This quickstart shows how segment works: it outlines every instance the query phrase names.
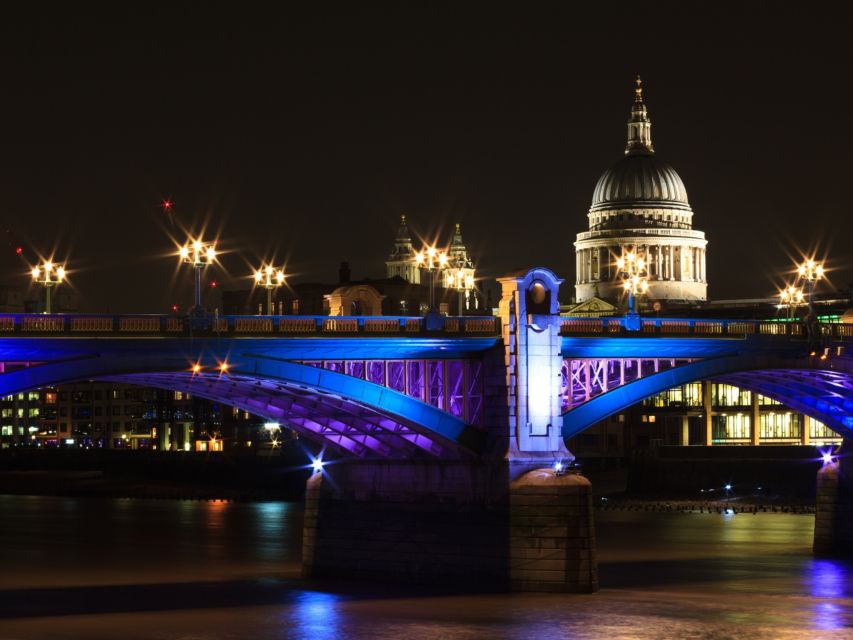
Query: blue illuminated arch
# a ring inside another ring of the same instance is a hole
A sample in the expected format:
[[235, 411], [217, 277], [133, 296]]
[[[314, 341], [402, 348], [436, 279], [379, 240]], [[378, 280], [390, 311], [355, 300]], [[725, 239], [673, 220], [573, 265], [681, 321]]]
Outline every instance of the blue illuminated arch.
[[[444, 456], [464, 456], [481, 450], [485, 440], [484, 433], [460, 419], [431, 405], [394, 390], [350, 376], [302, 364], [255, 354], [232, 354], [228, 356], [228, 375], [206, 373], [195, 375], [189, 372], [185, 355], [141, 350], [116, 356], [89, 356], [41, 364], [0, 375], [0, 397], [37, 388], [88, 380], [111, 380], [185, 391], [253, 412], [263, 417], [281, 420], [306, 436], [331, 442], [349, 454], [391, 456], [423, 452]], [[264, 396], [269, 402], [266, 411], [252, 402]], [[317, 415], [317, 420], [306, 414], [305, 408], [308, 404]], [[323, 431], [309, 428], [309, 424], [324, 427]]]
[[[778, 400], [822, 422], [845, 437], [853, 437], [853, 366], [849, 358], [838, 358], [824, 369], [811, 367], [809, 359], [754, 355], [739, 355], [698, 361], [648, 376], [613, 389], [571, 409], [563, 415], [563, 437], [570, 438], [602, 420], [656, 394], [680, 385], [701, 380], [718, 379], [758, 392]], [[783, 381], [784, 372], [789, 372], [796, 380]]]

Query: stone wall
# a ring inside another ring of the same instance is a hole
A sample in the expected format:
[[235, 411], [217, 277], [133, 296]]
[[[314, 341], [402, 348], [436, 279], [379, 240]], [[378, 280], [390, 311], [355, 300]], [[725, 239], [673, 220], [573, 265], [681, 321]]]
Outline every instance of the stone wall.
[[577, 476], [556, 476], [548, 469], [531, 472], [511, 484], [507, 462], [339, 462], [314, 475], [308, 482], [304, 520], [303, 575], [307, 578], [339, 578], [415, 584], [439, 584], [446, 588], [502, 590], [591, 591], [597, 588], [590, 482]]

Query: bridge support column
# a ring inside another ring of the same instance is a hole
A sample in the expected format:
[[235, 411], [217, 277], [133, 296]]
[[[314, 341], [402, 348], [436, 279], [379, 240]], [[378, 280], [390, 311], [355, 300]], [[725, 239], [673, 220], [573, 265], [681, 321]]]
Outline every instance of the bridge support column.
[[303, 544], [303, 576], [311, 579], [340, 578], [498, 590], [591, 592], [598, 588], [595, 558], [590, 482], [580, 476], [556, 476], [551, 468], [531, 471], [511, 482], [507, 463], [399, 461], [379, 462], [354, 461], [331, 464], [307, 481]]
[[853, 538], [853, 463], [847, 455], [853, 452], [849, 442], [845, 441], [838, 458], [822, 467], [818, 472], [817, 480], [815, 526], [813, 548], [815, 555], [822, 556], [853, 556], [851, 545]]

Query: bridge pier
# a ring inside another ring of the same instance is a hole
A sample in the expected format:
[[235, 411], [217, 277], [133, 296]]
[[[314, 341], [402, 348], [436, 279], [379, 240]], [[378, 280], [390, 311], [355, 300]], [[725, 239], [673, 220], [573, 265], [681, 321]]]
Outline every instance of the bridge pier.
[[304, 520], [303, 576], [310, 579], [337, 578], [450, 586], [462, 589], [589, 592], [597, 590], [591, 488], [587, 480], [579, 476], [556, 476], [552, 469], [535, 469], [510, 480], [510, 466], [505, 462], [363, 462], [332, 463], [308, 480]]
[[846, 439], [837, 457], [831, 462], [824, 464], [817, 474], [815, 529], [814, 533], [813, 552], [819, 556], [853, 556], [851, 545], [853, 541], [853, 462], [849, 457], [853, 449]]
[[502, 350], [494, 355], [496, 362], [486, 361], [486, 450], [479, 459], [358, 461], [331, 464], [307, 482], [302, 571], [307, 578], [342, 577], [506, 590], [592, 592], [598, 588], [590, 481], [578, 475], [556, 475], [555, 464], [567, 465], [573, 458], [562, 437], [560, 392], [562, 363], [558, 291], [561, 280], [546, 268], [514, 273], [501, 279]]

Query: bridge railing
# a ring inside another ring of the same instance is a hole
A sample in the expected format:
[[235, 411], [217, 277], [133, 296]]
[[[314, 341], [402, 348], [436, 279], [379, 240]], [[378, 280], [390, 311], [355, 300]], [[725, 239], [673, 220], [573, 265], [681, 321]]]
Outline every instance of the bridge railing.
[[63, 314], [0, 314], [0, 337], [12, 335], [28, 336], [43, 335], [104, 335], [144, 336], [220, 335], [251, 336], [367, 335], [374, 336], [405, 335], [409, 336], [424, 335], [495, 336], [500, 334], [500, 318], [489, 316], [443, 317], [438, 330], [431, 324], [429, 331], [422, 317], [392, 316], [195, 316]]
[[[670, 318], [642, 318], [639, 332], [628, 329], [626, 317], [603, 317], [601, 318], [563, 318], [561, 325], [561, 334], [565, 336], [602, 335], [646, 336], [653, 335], [711, 337], [745, 337], [750, 335], [787, 336], [794, 338], [804, 338], [808, 336], [807, 324], [799, 322], [780, 322], [767, 320]], [[846, 341], [853, 338], [853, 324], [822, 323], [817, 326], [821, 337], [839, 341]]]

